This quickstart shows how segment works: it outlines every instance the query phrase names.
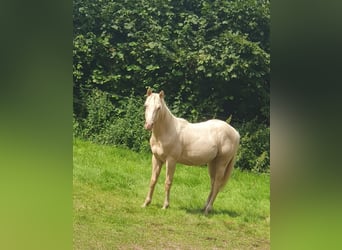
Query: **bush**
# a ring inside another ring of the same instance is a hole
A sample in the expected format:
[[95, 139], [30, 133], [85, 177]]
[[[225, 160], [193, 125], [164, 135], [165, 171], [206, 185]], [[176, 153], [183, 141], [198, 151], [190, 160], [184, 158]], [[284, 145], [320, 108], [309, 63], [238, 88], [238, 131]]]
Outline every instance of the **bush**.
[[109, 98], [109, 94], [100, 90], [96, 89], [92, 89], [87, 95], [85, 99], [86, 113], [85, 117], [77, 119], [74, 114], [74, 134], [79, 137], [92, 140], [93, 141], [97, 141], [99, 136], [102, 132], [102, 131], [108, 124], [113, 116], [114, 112], [114, 108]]
[[224, 1], [200, 0], [172, 1], [163, 1], [119, 0], [113, 1], [73, 0], [73, 74], [74, 90], [73, 94], [75, 102], [74, 111], [77, 116], [82, 116], [85, 109], [85, 93], [88, 89], [99, 88], [112, 95], [128, 96], [133, 87], [137, 92], [143, 93], [149, 85], [155, 89], [164, 90], [169, 101], [170, 109], [179, 115], [192, 121], [199, 121], [210, 116], [221, 117], [231, 114], [236, 118], [242, 120], [252, 120], [258, 113], [260, 121], [268, 120], [270, 77], [270, 49], [269, 42], [270, 0]]
[[149, 152], [149, 133], [143, 128], [144, 122], [144, 111], [143, 107], [144, 99], [135, 97], [133, 91], [130, 96], [125, 99], [120, 106], [115, 109], [115, 115], [112, 119], [110, 123], [104, 128], [99, 136], [99, 141], [106, 144], [111, 144], [124, 146], [135, 151], [142, 152]]
[[240, 142], [240, 146], [237, 157], [236, 167], [245, 170], [250, 170], [254, 172], [270, 172], [270, 128], [263, 124], [257, 123], [255, 119], [246, 123], [242, 124], [237, 128], [239, 132], [241, 137]]
[[143, 99], [134, 96], [134, 92], [133, 91], [129, 97], [123, 97], [113, 105], [110, 95], [106, 92], [96, 89], [90, 92], [86, 100], [87, 114], [85, 118], [77, 119], [74, 114], [73, 122], [74, 136], [89, 140], [103, 144], [109, 144], [122, 146], [137, 151], [149, 151], [149, 144], [148, 142], [149, 136], [148, 132], [144, 130], [143, 126], [144, 122], [143, 109]]

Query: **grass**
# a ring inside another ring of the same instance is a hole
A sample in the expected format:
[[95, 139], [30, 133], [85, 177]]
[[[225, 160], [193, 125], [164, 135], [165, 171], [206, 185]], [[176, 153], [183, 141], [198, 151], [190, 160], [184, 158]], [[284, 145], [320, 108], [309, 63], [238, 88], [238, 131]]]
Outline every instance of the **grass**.
[[170, 209], [163, 210], [165, 170], [162, 172], [155, 190], [152, 204], [146, 208], [140, 208], [147, 194], [151, 171], [151, 155], [134, 153], [130, 150], [75, 140], [74, 145], [73, 198], [74, 219], [73, 224], [73, 237], [74, 249], [225, 249], [270, 249], [270, 211], [269, 174], [257, 174], [235, 170], [232, 175], [227, 185], [219, 194], [214, 204], [213, 210], [208, 216], [204, 216], [200, 210], [203, 206], [209, 192], [209, 176], [205, 167], [190, 167], [177, 165], [176, 171], [170, 197]]

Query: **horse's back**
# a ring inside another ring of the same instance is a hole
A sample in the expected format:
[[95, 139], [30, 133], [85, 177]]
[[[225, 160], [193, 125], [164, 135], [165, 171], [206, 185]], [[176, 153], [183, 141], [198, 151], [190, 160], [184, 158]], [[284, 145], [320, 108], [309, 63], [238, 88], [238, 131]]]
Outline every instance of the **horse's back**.
[[240, 138], [240, 136], [236, 129], [234, 128], [226, 122], [221, 120], [216, 119], [212, 119], [204, 122], [190, 124], [189, 129], [194, 130], [200, 132], [206, 132], [214, 136], [221, 137], [229, 137], [230, 140], [235, 140]]
[[239, 144], [240, 136], [237, 130], [230, 125], [226, 122], [221, 120], [213, 119], [205, 122], [204, 121], [205, 126], [207, 126], [210, 132], [209, 133], [214, 137], [215, 141], [223, 147], [228, 145], [232, 147], [236, 147]]
[[235, 141], [236, 140], [240, 138], [238, 131], [229, 124], [226, 122], [221, 120], [213, 119], [214, 120], [210, 120], [206, 121], [210, 124], [212, 124], [211, 126], [213, 130], [218, 130], [215, 132], [226, 134], [230, 139]]

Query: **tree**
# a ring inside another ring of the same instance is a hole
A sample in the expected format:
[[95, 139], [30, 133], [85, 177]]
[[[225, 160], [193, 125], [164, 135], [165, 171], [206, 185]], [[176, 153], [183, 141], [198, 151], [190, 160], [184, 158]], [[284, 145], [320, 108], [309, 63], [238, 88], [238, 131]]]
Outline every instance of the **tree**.
[[109, 93], [114, 104], [123, 97], [129, 95], [133, 88], [138, 95], [144, 93], [147, 85], [159, 89], [164, 89], [172, 109], [176, 114], [192, 120], [198, 120], [215, 117], [223, 119], [230, 115], [239, 120], [249, 120], [257, 116], [259, 120], [268, 123], [269, 119], [269, 70], [270, 66], [269, 45], [269, 1], [256, 0], [232, 1], [186, 0], [178, 1], [158, 0], [152, 1], [124, 0], [110, 1], [74, 0], [74, 47], [73, 51], [74, 105], [75, 117], [84, 117], [87, 113], [84, 102], [90, 90], [96, 88]]

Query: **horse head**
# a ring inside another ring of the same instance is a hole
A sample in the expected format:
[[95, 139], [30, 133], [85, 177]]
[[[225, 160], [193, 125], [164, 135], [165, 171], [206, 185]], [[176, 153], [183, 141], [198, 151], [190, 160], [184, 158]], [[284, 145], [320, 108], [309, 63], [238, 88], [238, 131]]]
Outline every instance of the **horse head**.
[[159, 118], [164, 106], [163, 100], [164, 98], [164, 93], [162, 90], [159, 94], [157, 93], [152, 93], [152, 92], [151, 88], [148, 88], [146, 95], [147, 97], [144, 105], [145, 109], [145, 123], [144, 127], [148, 130], [152, 130], [153, 126]]

